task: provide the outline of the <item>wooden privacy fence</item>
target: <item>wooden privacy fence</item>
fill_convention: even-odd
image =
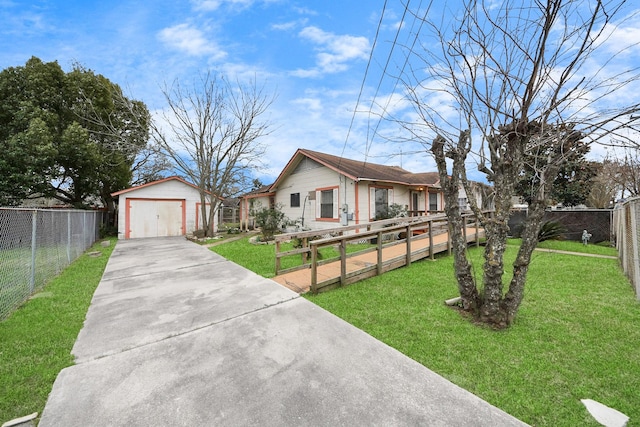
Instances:
[[[305,291],[307,286],[315,293],[362,280],[408,264],[414,261],[428,257],[432,259],[436,253],[451,251],[447,220],[444,214],[386,220],[326,230],[318,230],[278,235],[275,242],[276,254],[276,281],[289,282],[288,277],[293,278],[296,271],[307,270],[308,278],[302,279],[310,283],[295,286],[300,290]],[[463,232],[467,241],[479,243],[479,238],[484,236],[484,231],[472,214],[464,215]],[[290,256],[301,256],[302,265],[287,269],[281,269],[281,259]],[[320,249],[329,246],[336,248],[340,255],[336,258],[321,260],[318,254]],[[281,243],[298,238],[300,246],[291,250],[281,251]],[[365,249],[347,254],[347,245],[369,243]],[[324,269],[323,273],[319,275],[319,269]],[[301,281],[298,273],[296,281]]]

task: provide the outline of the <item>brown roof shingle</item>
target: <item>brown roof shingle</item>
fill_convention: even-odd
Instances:
[[[322,164],[355,180],[359,180],[382,181],[410,185],[438,186],[439,178],[438,172],[413,173],[397,166],[389,166],[349,159],[315,151],[300,148],[296,154],[300,153]]]

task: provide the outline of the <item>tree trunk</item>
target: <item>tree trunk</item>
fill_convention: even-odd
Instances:
[[[508,221],[510,216],[511,202],[511,196],[515,180],[513,170],[505,167],[494,178],[494,186],[501,189],[495,195],[495,211],[492,217],[486,220],[484,224],[486,239],[484,254],[483,279],[483,292],[481,296],[482,303],[477,318],[480,322],[488,324],[496,328],[507,327],[506,318],[502,309],[503,295],[504,258],[509,230]]]
[[[206,204],[207,200],[205,195],[201,193],[200,197],[201,203],[200,205],[201,223],[205,238],[209,236],[209,228],[208,226],[209,222],[208,217],[208,212]]]
[[[482,302],[478,315],[478,321],[500,327],[504,324],[504,317],[501,312],[501,305],[503,294],[503,285],[502,280],[504,273],[504,253],[506,249],[506,242],[508,231],[508,226],[505,219],[500,215],[485,221],[486,241],[484,255],[485,260],[483,270],[483,282],[484,288],[481,298]]]
[[[107,227],[111,227],[115,226],[115,217],[116,219],[115,204],[113,198],[114,197],[104,198],[104,202],[106,206],[108,214],[107,217],[107,224],[106,222]]]
[[[538,235],[545,208],[544,203],[533,203],[529,208],[529,214],[522,233],[522,242],[513,266],[513,274],[510,282],[509,289],[503,300],[502,308],[507,326],[512,323],[522,301],[524,294],[524,289],[528,270],[532,254],[536,247],[538,242]]]
[[[471,313],[475,313],[479,305],[479,297],[472,271],[471,265],[466,256],[467,244],[463,231],[464,223],[458,204],[457,191],[453,192],[445,193],[446,204],[445,209],[448,219],[450,236],[454,258],[456,277],[461,298],[463,310]]]
[[[215,233],[215,217],[218,204],[218,202],[215,195],[211,195],[211,201],[209,207],[208,230],[212,237]]]
[[[463,229],[465,225],[458,203],[460,182],[460,177],[464,170],[464,162],[466,158],[466,145],[469,135],[465,132],[461,132],[457,150],[453,150],[448,154],[453,160],[453,168],[452,175],[448,176],[444,147],[445,140],[441,137],[437,137],[432,144],[431,150],[434,155],[438,169],[441,184],[445,197],[445,212],[447,216],[449,232],[454,258],[454,263],[458,288],[461,298],[463,310],[475,314],[479,304],[479,297],[472,271],[471,265],[466,256],[467,244]]]

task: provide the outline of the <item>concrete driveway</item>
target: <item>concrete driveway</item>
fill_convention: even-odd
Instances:
[[[478,426],[524,426],[521,422],[444,379],[423,366],[271,280],[263,278],[183,238],[119,240],[94,296],[83,328],[73,349],[77,364],[65,369],[58,375],[41,418],[39,426],[299,426],[379,425]]]

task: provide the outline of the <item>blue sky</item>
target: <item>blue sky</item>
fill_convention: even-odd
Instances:
[[[116,1],[76,0],[46,0],[38,1],[0,0],[0,69],[23,65],[33,55],[47,62],[56,60],[68,72],[75,61],[123,87],[127,96],[144,101],[152,112],[165,107],[161,87],[177,79],[183,85],[193,84],[200,74],[212,70],[231,78],[243,79],[253,77],[277,98],[268,113],[275,131],[262,141],[268,145],[265,161],[268,168],[259,175],[265,183],[274,179],[297,148],[308,148],[354,159],[400,166],[414,172],[435,171],[434,163],[426,152],[416,153],[416,147],[394,144],[372,135],[372,129],[379,124],[381,133],[392,134],[399,132],[397,126],[362,113],[354,115],[358,95],[362,92],[359,110],[368,110],[375,93],[380,101],[392,91],[394,82],[391,77],[381,78],[390,47],[400,24],[404,7],[401,1],[389,1],[383,13],[384,0],[192,0]],[[640,41],[637,16],[617,32],[626,44]],[[392,75],[402,61],[396,57],[388,69]],[[374,40],[378,41],[365,79],[365,74]],[[409,31],[400,34],[400,43],[410,43]],[[637,55],[629,55],[628,66],[637,66]],[[404,28],[409,30],[412,22],[407,18]]]
[[[192,83],[200,73],[213,69],[233,79],[256,76],[258,83],[263,82],[267,91],[278,96],[269,113],[274,131],[264,142],[268,143],[267,158],[268,170],[263,173],[264,181],[275,178],[297,148],[307,148],[379,163],[400,164],[400,159],[386,157],[395,151],[381,142],[377,147],[366,136],[366,126],[359,117],[347,137],[384,2],[355,0],[327,1],[266,0],[128,1],[55,0],[39,1],[0,0],[0,51],[0,68],[23,65],[33,55],[47,62],[56,60],[67,71],[77,62],[119,84],[130,97],[144,101],[151,111],[164,107],[161,87],[177,79],[183,84]],[[395,35],[402,7],[398,2],[396,10],[387,8],[378,38],[381,48]],[[430,170],[432,166],[422,163],[428,156],[421,156],[420,162],[403,159],[403,166],[416,172]],[[369,86],[376,86],[380,77],[381,64],[371,65]]]

